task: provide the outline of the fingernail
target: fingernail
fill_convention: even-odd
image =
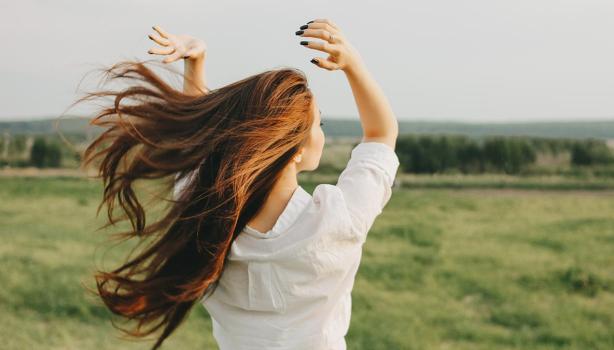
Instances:
[[[308,28],[308,25],[302,25],[299,29],[303,30]]]
[[[298,30],[300,31],[296,31],[295,34],[296,35],[300,35],[304,33],[304,31],[302,30]]]
[[[317,58],[316,60],[315,58],[311,60],[312,63],[317,64],[318,60],[317,62]]]
[[[308,45],[308,41],[302,41],[301,40],[300,45]]]
[[[307,24],[315,22],[313,20],[308,22],[307,23]]]

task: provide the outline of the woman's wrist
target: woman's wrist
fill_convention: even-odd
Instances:
[[[363,75],[368,72],[368,71],[365,65],[362,61],[363,60],[359,60],[354,63],[344,68],[343,71],[345,74],[347,78],[354,78]]]
[[[205,61],[205,54],[203,53],[195,56],[191,56],[185,59],[184,60],[184,93],[192,94],[196,95],[208,92],[206,88],[204,63]]]
[[[185,62],[194,63],[200,63],[200,64],[204,63],[206,55],[206,52],[204,51],[197,54],[192,55],[185,58]]]

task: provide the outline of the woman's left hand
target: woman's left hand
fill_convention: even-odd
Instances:
[[[155,47],[148,50],[149,54],[168,55],[161,61],[164,63],[170,63],[181,58],[186,59],[204,59],[206,55],[206,46],[205,42],[197,38],[187,35],[176,35],[169,33],[160,27],[158,26],[151,27],[158,33],[150,34],[147,37],[163,47]]]
[[[337,25],[328,19],[315,19],[300,27],[301,28],[294,34],[304,37],[311,37],[323,40],[321,41],[301,41],[300,44],[308,48],[318,50],[328,54],[328,58],[316,57],[310,61],[322,68],[329,70],[342,70],[347,73],[355,70],[362,65],[362,60],[359,53],[350,43]]]

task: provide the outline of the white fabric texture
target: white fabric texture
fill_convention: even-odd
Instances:
[[[392,187],[399,164],[399,158],[391,147],[381,142],[361,142],[352,149],[349,162],[339,177],[336,185],[320,184],[315,187],[312,196],[299,185],[272,229],[263,234],[247,225],[233,243],[224,271],[214,292],[200,301],[212,318],[213,334],[221,350],[273,349],[278,350],[346,350],[345,336],[349,328],[351,311],[351,292],[361,257],[362,246],[373,223],[391,197]],[[184,183],[177,182],[175,189],[175,196]]]

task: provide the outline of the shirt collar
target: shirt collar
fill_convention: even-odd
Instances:
[[[298,185],[284,209],[278,218],[272,229],[265,233],[262,233],[246,225],[243,230],[244,233],[250,236],[261,239],[268,239],[277,237],[288,229],[296,220],[311,199],[311,195],[299,185]]]

